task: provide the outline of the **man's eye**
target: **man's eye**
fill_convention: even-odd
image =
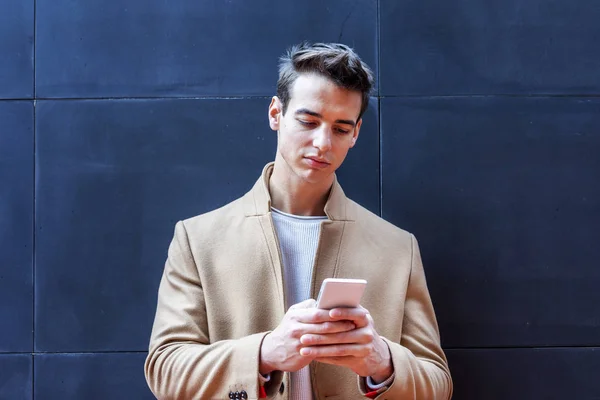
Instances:
[[[338,133],[342,134],[346,134],[350,132],[349,130],[345,130],[340,128],[338,128],[336,129]]]
[[[298,120],[301,124],[308,127],[312,127],[316,125],[316,123],[308,121]]]

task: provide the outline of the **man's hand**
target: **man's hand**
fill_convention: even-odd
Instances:
[[[350,331],[355,328],[355,324],[346,318],[332,318],[329,311],[315,308],[315,300],[309,299],[290,307],[278,327],[270,333],[266,335],[261,345],[260,356],[259,372],[264,375],[276,370],[287,372],[294,372],[309,364],[316,357],[302,354],[300,352],[303,345],[299,339],[305,335],[331,335]]]
[[[320,362],[348,367],[357,374],[364,377],[370,376],[377,383],[386,380],[393,372],[390,350],[385,342],[376,332],[372,318],[368,311],[362,307],[356,308],[339,308],[330,310],[329,315],[332,321],[352,321],[357,328],[353,330],[335,333],[318,333],[308,332],[302,335],[300,339],[301,346],[300,354]]]

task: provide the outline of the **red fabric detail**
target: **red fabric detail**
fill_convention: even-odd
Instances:
[[[259,386],[259,398],[267,398],[267,394],[265,390],[264,386]]]
[[[378,393],[377,391],[373,391],[366,393],[365,396],[371,399],[375,399],[377,397]]]

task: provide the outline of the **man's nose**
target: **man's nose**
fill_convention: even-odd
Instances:
[[[322,152],[328,152],[331,148],[331,132],[326,126],[322,126],[321,128],[315,131],[315,136],[313,140],[313,146],[317,148]]]

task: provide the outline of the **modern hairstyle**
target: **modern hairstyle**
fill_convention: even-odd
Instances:
[[[277,84],[277,95],[282,104],[282,110],[285,114],[291,96],[290,91],[293,84],[301,73],[317,73],[329,79],[339,86],[346,89],[362,93],[362,102],[359,120],[368,106],[369,96],[374,84],[374,76],[371,70],[349,46],[337,43],[313,43],[304,42],[291,47],[280,59],[279,68],[279,78]]]

